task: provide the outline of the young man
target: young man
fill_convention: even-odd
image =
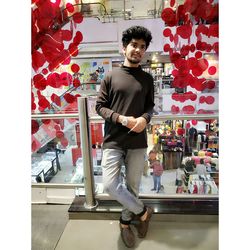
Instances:
[[[133,232],[130,227],[130,223],[136,214],[140,221],[136,227],[138,232],[138,237],[142,238],[146,236],[150,218],[154,209],[145,206],[138,198],[139,188],[141,177],[143,171],[147,146],[146,124],[150,122],[154,105],[154,88],[152,76],[141,69],[140,63],[152,39],[151,32],[145,28],[140,26],[133,26],[123,32],[122,40],[123,46],[123,52],[125,57],[124,64],[120,67],[108,73],[101,83],[100,92],[96,104],[96,112],[105,119],[105,132],[103,146],[103,157],[102,161],[104,190],[113,198],[124,206],[120,220],[120,224],[121,236],[126,246],[132,248],[135,244],[135,237]],[[120,177],[121,167],[124,163],[126,172],[126,188],[122,185]]]

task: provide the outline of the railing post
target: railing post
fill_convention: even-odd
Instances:
[[[88,113],[88,108],[87,97],[78,97],[78,108],[79,116],[80,132],[81,148],[83,163],[84,184],[85,188],[85,200],[84,207],[90,209],[96,207],[98,204],[94,197],[94,180],[93,169],[92,167],[93,165],[91,149],[91,140],[90,127]]]

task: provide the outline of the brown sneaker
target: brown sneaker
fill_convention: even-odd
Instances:
[[[147,207],[147,217],[145,221],[140,221],[138,225],[136,225],[136,226],[138,233],[138,237],[140,238],[144,238],[146,235],[148,230],[149,222],[150,219],[153,213],[153,209],[151,207]]]
[[[130,227],[129,225],[127,228],[122,228],[121,224],[119,224],[121,232],[121,237],[125,245],[129,248],[133,247],[135,244],[135,237],[133,232]]]

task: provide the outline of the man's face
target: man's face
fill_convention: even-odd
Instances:
[[[126,48],[124,46],[123,51],[125,56],[128,61],[133,64],[137,64],[140,63],[145,53],[146,49],[146,44],[144,40],[142,39],[132,39],[129,44],[128,44]]]

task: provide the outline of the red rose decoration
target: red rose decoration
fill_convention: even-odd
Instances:
[[[164,8],[161,14],[161,17],[166,24],[171,27],[175,26],[177,24],[177,20],[176,15],[173,9],[169,8],[165,8],[165,10]]]
[[[76,88],[80,86],[81,86],[80,80],[77,78],[76,77],[73,81],[73,86]]]
[[[207,81],[207,88],[209,89],[213,89],[215,86],[215,81],[211,80]]]
[[[74,12],[74,7],[71,3],[67,3],[66,6],[67,11],[71,13]]]
[[[80,68],[79,65],[74,63],[74,64],[71,65],[71,68],[72,72],[76,73],[79,72]]]
[[[169,37],[172,33],[171,29],[167,28],[165,30],[164,28],[163,34],[165,37]]]
[[[183,39],[187,39],[191,36],[192,32],[192,26],[190,25],[180,25],[182,26],[178,26],[176,30],[177,34],[181,36]]]
[[[215,66],[212,66],[208,68],[208,72],[210,75],[214,75],[215,74],[217,70]]]
[[[83,20],[83,15],[80,13],[75,13],[73,16],[73,21],[76,23],[81,23]]]
[[[34,134],[39,130],[39,124],[36,120],[32,120],[31,123],[31,133]]]
[[[76,100],[75,96],[70,94],[71,93],[67,93],[63,96],[64,98],[68,103],[72,103]]]
[[[61,105],[61,101],[59,96],[53,93],[51,96],[51,101],[55,103],[56,105],[60,107]]]

